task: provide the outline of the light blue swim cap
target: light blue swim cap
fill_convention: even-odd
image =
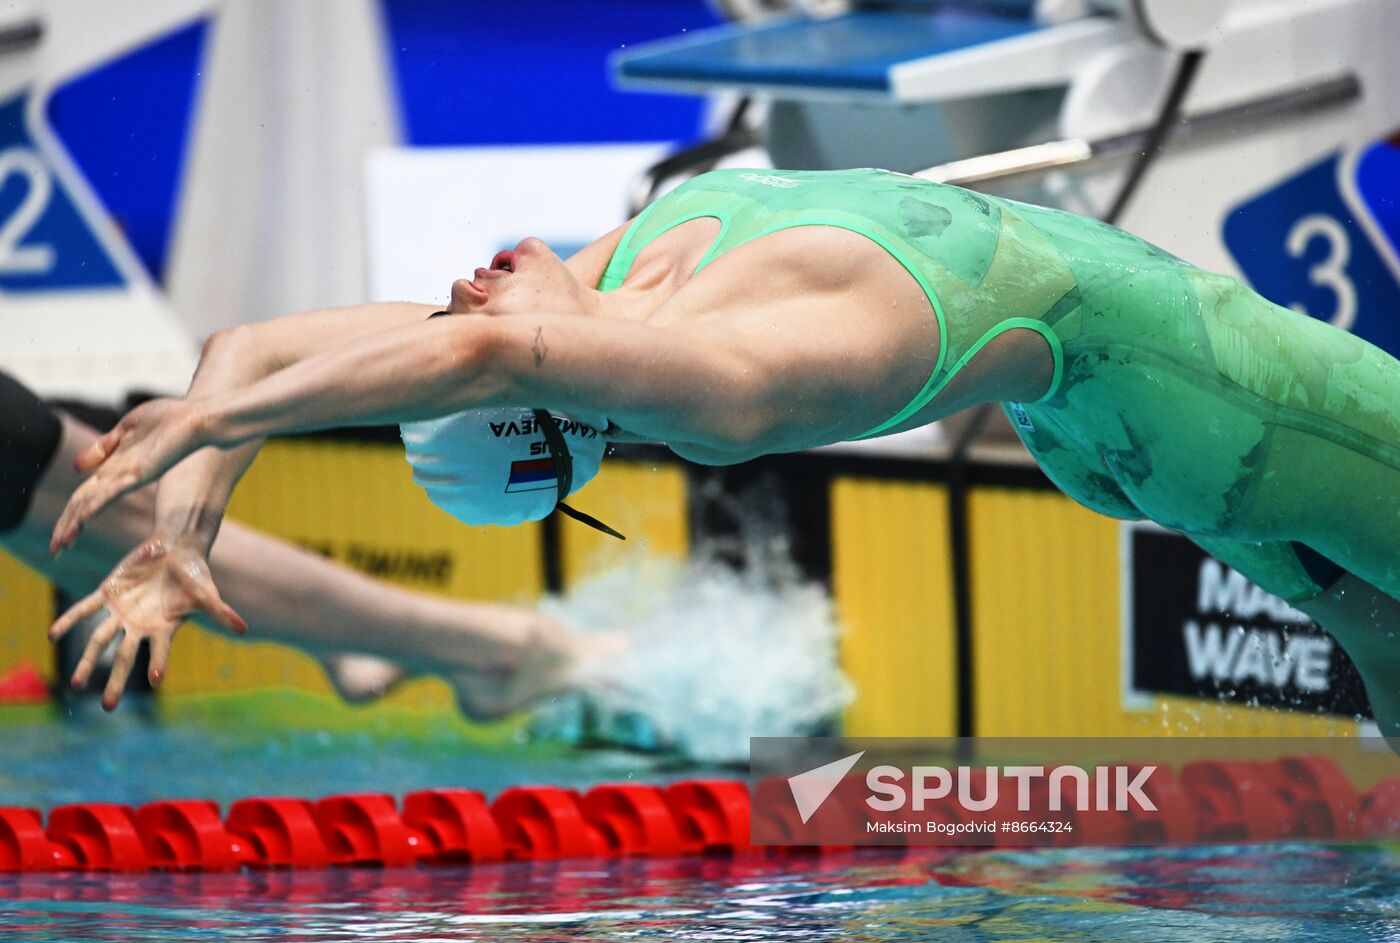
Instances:
[[[548,444],[539,416],[551,415],[526,408],[487,408],[467,410],[434,419],[401,424],[400,430],[414,479],[436,506],[466,524],[507,526],[542,519],[554,511],[561,498],[558,458]],[[598,474],[606,447],[604,417],[550,416],[572,456],[572,479],[567,493],[572,494]]]

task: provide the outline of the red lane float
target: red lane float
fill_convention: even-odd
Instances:
[[[581,807],[584,818],[597,829],[607,843],[611,854],[626,856],[672,857],[683,853],[680,829],[675,816],[660,787],[638,784],[596,786],[583,796]]]
[[[76,869],[77,859],[69,849],[51,841],[43,829],[39,810],[24,808],[0,807],[0,873]]]
[[[1400,837],[1400,779],[1390,779],[1377,784],[1365,793],[1360,802],[1359,809],[1361,824],[1360,831],[1363,836],[1374,838],[1385,838]]]
[[[393,797],[381,794],[335,795],[313,802],[298,798],[250,798],[235,802],[221,820],[217,804],[200,800],[157,802],[136,809],[94,802],[55,808],[45,824],[37,809],[0,807],[0,872],[177,870],[298,869],[631,856],[656,859],[705,854],[822,853],[843,850],[834,846],[754,848],[749,841],[750,790],[743,781],[703,779],[658,786],[631,784],[597,786],[582,795],[571,789],[540,785],[507,789],[489,803],[481,792],[464,789],[425,790],[407,795],[400,810]],[[1142,788],[1157,810],[1055,811],[1073,829],[1045,834],[1008,829],[994,837],[998,845],[1271,841],[1301,837],[1344,840],[1400,837],[1400,778],[1377,783],[1362,795],[1330,759],[1310,757],[1261,762],[1205,761],[1185,765],[1178,776],[1160,766]],[[996,808],[979,814],[936,803],[919,814],[926,819],[962,823],[1017,820],[1018,784],[1004,780]],[[760,784],[767,824],[798,841],[804,824],[787,798],[784,780]],[[862,794],[837,787],[816,815],[831,818],[862,814]],[[1030,789],[1049,788],[1039,780]]]
[[[765,836],[779,837],[785,844],[765,846],[769,854],[832,854],[850,850],[852,846],[839,844],[803,844],[804,828],[823,833],[847,834],[864,820],[863,799],[863,784],[856,778],[843,778],[805,823],[795,804],[787,799],[792,795],[788,781],[780,776],[757,782],[754,791],[756,801],[752,804],[762,811],[761,827]],[[901,841],[902,836],[895,834],[890,845]]]
[[[247,840],[256,858],[256,867],[278,868],[319,869],[329,865],[330,859],[310,802],[304,799],[288,798],[251,798],[236,802],[231,806],[227,822],[228,830],[233,834]]]
[[[1126,841],[1136,844],[1184,845],[1197,840],[1197,815],[1193,799],[1180,780],[1168,769],[1158,766],[1142,788],[1145,795],[1157,808],[1155,812],[1143,810],[1131,802],[1125,814],[1128,818]],[[1130,780],[1142,769],[1142,765],[1131,765],[1126,769]]]
[[[259,857],[246,842],[230,833],[221,818],[217,804],[211,801],[188,800],[152,803],[137,810],[134,822],[151,867],[159,869],[190,871],[228,871],[259,863]]]
[[[748,787],[743,782],[727,780],[695,780],[676,783],[666,789],[665,794],[680,827],[684,847],[687,853],[742,852],[750,850],[749,829],[750,799]]]
[[[1200,761],[1186,764],[1182,769],[1181,783],[1194,800],[1198,815],[1197,840],[1209,842],[1263,841],[1278,840],[1295,835],[1294,817],[1288,805],[1277,792],[1274,773],[1258,764],[1244,761]]]
[[[403,817],[405,823],[427,838],[430,845],[422,857],[426,862],[437,864],[498,861],[505,857],[505,842],[498,824],[492,816],[484,794],[478,791],[462,789],[416,791],[405,797]]]
[[[433,847],[424,835],[405,825],[398,812],[394,798],[381,794],[362,794],[326,797],[315,803],[313,813],[333,865],[380,865],[392,867],[412,865]]]
[[[135,872],[149,870],[151,865],[129,807],[107,803],[88,803],[63,806],[53,809],[49,816],[47,834],[51,840],[71,851],[80,870],[94,871]]]
[[[1273,774],[1275,791],[1291,812],[1295,827],[1294,834],[1303,837],[1338,839],[1355,839],[1361,834],[1361,796],[1332,759],[1320,756],[1278,759],[1266,768]]]
[[[502,830],[507,857],[515,859],[536,860],[610,856],[612,850],[602,832],[584,817],[579,795],[574,790],[547,786],[511,787],[502,792],[491,805],[491,813]]]

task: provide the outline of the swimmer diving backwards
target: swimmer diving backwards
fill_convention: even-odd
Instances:
[[[164,475],[160,493],[194,525],[220,517],[229,492],[264,436],[354,423],[404,422],[406,441],[426,427],[415,464],[432,491],[432,420],[485,407],[536,407],[605,424],[611,434],[661,441],[686,460],[721,464],[909,429],[981,403],[1000,402],[1047,475],[1074,500],[1114,518],[1149,518],[1177,531],[1316,619],[1338,639],[1360,669],[1384,734],[1400,734],[1400,362],[1350,334],[1267,302],[1235,278],[1204,272],[1104,223],[878,170],[811,172],[722,170],[694,178],[565,262],[534,238],[452,285],[449,317],[428,318],[429,306],[381,305],[346,310],[333,322],[304,314],[243,328],[257,354],[238,367],[198,373],[186,398],[153,401],[135,410],[79,458],[92,475],[75,493],[54,532],[54,550],[74,542],[85,522],[116,497]],[[175,621],[156,619],[125,627],[131,653],[142,636],[173,632]],[[100,591],[74,613],[101,606]]]

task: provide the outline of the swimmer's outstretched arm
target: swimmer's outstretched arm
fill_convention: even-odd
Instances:
[[[54,532],[57,547],[71,543],[83,523],[113,499],[159,477],[186,456],[210,444],[228,450],[271,435],[355,424],[397,422],[435,417],[475,406],[537,404],[545,408],[599,411],[624,428],[718,462],[737,462],[767,452],[803,448],[842,440],[892,412],[886,365],[896,360],[887,349],[823,329],[823,321],[850,320],[846,304],[823,319],[820,294],[779,302],[768,312],[773,330],[721,330],[700,324],[662,328],[645,323],[573,316],[456,316],[371,335],[306,358],[247,387],[226,394],[154,401],[130,412],[102,441],[92,475],[76,492]],[[775,327],[787,319],[800,319],[801,332]]]
[[[535,403],[562,410],[579,409],[601,412],[623,427],[656,440],[695,443],[736,453],[762,446],[772,427],[772,412],[764,394],[767,378],[762,363],[731,338],[634,322],[564,316],[496,317],[461,315],[331,349],[229,396],[189,404],[194,434],[225,449],[257,437],[353,424],[398,422],[431,418],[474,407]]]
[[[306,312],[259,323],[240,326],[214,334],[205,344],[187,396],[196,398],[216,395],[247,386],[324,348],[327,336],[348,340],[424,319],[432,310],[431,306],[407,303],[387,303]],[[161,480],[155,510],[155,531],[167,537],[186,540],[206,557],[215,537],[233,489],[263,443],[256,439],[232,450],[204,449],[190,456]],[[80,459],[80,465],[92,463],[100,455],[89,449]]]
[[[429,321],[386,334],[372,336],[311,356],[250,386],[220,395],[154,402],[129,415],[103,445],[113,450],[73,497],[74,515],[66,514],[54,536],[59,547],[77,537],[75,528],[113,498],[158,477],[187,454],[209,445],[236,450],[271,435],[346,425],[398,422],[440,416],[471,407],[524,403],[557,409],[585,408],[602,413],[626,429],[658,440],[688,442],[724,454],[742,451],[762,441],[767,425],[758,369],[743,353],[709,341],[642,324],[567,316],[517,319],[460,316]]]
[[[431,305],[397,302],[308,311],[216,332],[205,344],[186,398],[212,397],[251,384],[327,347],[327,337],[339,343],[422,320],[435,309]],[[217,532],[232,490],[262,446],[260,441],[251,441],[234,450],[205,449],[190,456],[162,479],[155,510],[155,533],[167,539],[186,540],[194,551],[206,556]],[[76,458],[76,468],[87,472],[106,458],[110,434],[96,440]],[[50,544],[51,554],[67,548],[77,536],[77,530],[61,519]]]
[[[209,397],[245,386],[321,351],[371,334],[424,321],[438,306],[406,302],[389,302],[304,312],[257,323],[241,325],[217,333],[206,343],[187,398]],[[205,449],[185,460],[162,479],[156,514],[156,533],[162,537],[177,536],[206,557],[233,489],[259,450],[262,440],[255,439],[231,450]],[[627,225],[622,225],[583,249],[565,263],[583,283],[596,285]],[[84,509],[72,501],[55,528],[49,551],[53,554],[72,544],[80,528],[99,508]],[[81,454],[76,464],[80,471],[89,471],[107,459],[114,438],[109,432]]]

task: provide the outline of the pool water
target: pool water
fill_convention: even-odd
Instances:
[[[197,798],[223,803],[254,796],[299,796],[313,798],[333,793],[380,792],[399,795],[419,789],[467,787],[493,794],[511,785],[550,784],[584,788],[603,782],[663,781],[661,761],[638,753],[572,751],[558,744],[486,744],[463,737],[460,724],[436,726],[437,718],[425,718],[421,724],[397,723],[366,731],[286,729],[255,721],[248,724],[149,721],[126,705],[111,717],[90,709],[72,722],[44,721],[0,726],[0,805],[48,808],[68,803],[101,801],[139,805],[158,800]],[[287,696],[285,708],[267,710],[268,696],[258,706],[267,714],[296,718],[303,705],[296,696]]]
[[[820,857],[597,861],[495,864],[472,867],[209,874],[0,874],[0,941],[177,941],[198,940],[373,941],[519,940],[851,940],[1184,941],[1188,940],[1400,941],[1400,850],[1273,845],[1163,850],[1101,849],[895,853],[873,850]],[[583,787],[606,781],[660,782],[697,772],[667,768],[654,758],[628,754],[475,745],[455,735],[422,731],[406,736],[230,729],[188,723],[147,725],[129,714],[70,723],[41,721],[0,727],[0,804],[49,806],[76,801],[144,802],[171,798],[233,799],[260,794],[301,795],[466,786],[493,792],[507,785],[544,782]]]
[[[1400,940],[1400,887],[1394,854],[1375,849],[1338,850],[1278,846],[1174,850],[915,853],[905,860],[880,851],[817,859],[570,862],[404,870],[336,870],[320,873],[253,872],[237,875],[35,875],[0,877],[0,937],[7,941],[182,941],[190,940],[385,941],[510,940],[553,941],[655,940],[1058,941],[1377,941]]]

